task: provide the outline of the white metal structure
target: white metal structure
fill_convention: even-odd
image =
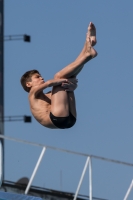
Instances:
[[[88,165],[89,163],[89,186],[90,184],[89,191],[89,196],[90,200],[92,200],[92,172],[91,163],[91,159],[92,158],[88,157],[85,164],[81,177],[76,191],[74,198],[74,200],[76,200],[81,186],[85,173]]]
[[[26,190],[25,189],[25,194],[27,194],[29,190],[33,180],[37,171],[42,159],[46,149],[47,148],[43,147],[42,151],[36,165],[33,172],[28,184]]]
[[[92,155],[76,152],[67,150],[54,147],[41,144],[34,143],[18,139],[5,136],[1,135],[0,134],[0,138],[17,142],[22,143],[28,144],[30,145],[42,147],[42,150],[38,160],[36,164],[30,179],[25,191],[25,194],[28,194],[30,188],[33,180],[35,176],[41,162],[43,158],[44,154],[47,149],[53,149],[53,150],[65,152],[82,156],[85,156],[87,159],[81,175],[77,189],[75,193],[74,199],[72,200],[76,200],[82,183],[84,176],[88,166],[89,166],[89,200],[92,200],[92,166],[91,162],[92,158],[98,159],[102,160],[119,164],[126,165],[132,167],[133,167],[133,163],[129,163],[117,160],[115,160],[98,156],[94,155]],[[127,196],[128,197],[130,192],[133,187],[133,179],[131,183],[131,184],[124,199],[125,200],[127,200]],[[2,168],[3,164],[1,162],[0,164],[0,183],[2,183],[2,172],[3,172]],[[2,145],[0,145],[0,152],[2,156]]]
[[[126,199],[128,198],[131,191],[133,187],[133,179],[126,194],[124,198],[124,200],[128,200]]]

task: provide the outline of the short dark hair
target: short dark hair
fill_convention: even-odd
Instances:
[[[26,86],[26,82],[30,82],[31,81],[31,77],[36,73],[40,74],[38,70],[29,70],[31,71],[26,71],[28,72],[24,73],[20,80],[22,86],[25,91],[28,92],[30,91],[30,88]]]

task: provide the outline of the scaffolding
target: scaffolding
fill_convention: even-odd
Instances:
[[[0,135],[0,138],[5,140],[9,140],[12,141],[26,144],[41,147],[42,149],[42,150],[38,159],[35,166],[29,181],[24,193],[27,195],[29,191],[32,184],[34,178],[37,172],[41,162],[43,158],[46,151],[46,150],[51,149],[57,151],[65,152],[71,154],[73,154],[86,157],[86,161],[80,178],[73,200],[76,200],[81,186],[86,172],[87,168],[89,168],[89,200],[93,200],[92,193],[93,195],[92,180],[92,166],[91,162],[93,158],[106,161],[108,162],[117,163],[115,164],[120,164],[128,166],[133,167],[133,163],[130,163],[122,161],[111,159],[99,156],[86,154],[84,153],[77,152],[68,150],[55,147],[42,144],[39,144],[27,141],[14,138],[13,138],[6,136]],[[125,198],[124,196],[124,200],[128,200],[127,199],[133,187],[133,179],[131,183],[131,184],[127,192]],[[2,165],[4,164],[0,163],[0,183],[2,183],[3,172],[2,167]],[[0,146],[0,152],[2,156],[2,146]]]

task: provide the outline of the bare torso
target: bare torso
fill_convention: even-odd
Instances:
[[[48,93],[44,94],[45,93],[41,93],[36,97],[35,98],[34,94],[29,94],[29,96],[30,108],[33,115],[38,122],[44,126],[48,128],[50,128],[54,129],[58,127],[55,127],[50,119],[49,115],[51,108],[51,92]]]

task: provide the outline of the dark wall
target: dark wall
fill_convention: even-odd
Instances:
[[[4,54],[3,56],[4,52],[4,44],[3,46],[4,42],[4,22],[3,24],[4,20],[3,18],[4,16],[3,10],[4,4],[4,0],[0,0],[0,134],[4,134],[3,126],[3,122],[1,121],[3,121],[4,113],[4,68],[3,70],[4,60],[3,61]]]
[[[4,41],[4,18],[3,20],[4,14],[4,0],[0,0],[0,134],[4,134],[4,126],[3,122],[4,116],[4,68],[3,70],[4,66],[4,45],[3,47]],[[2,183],[2,179],[4,179],[4,150],[3,152],[4,146],[4,142],[1,138],[0,141],[0,161],[2,164],[0,167],[1,167],[0,184]]]

